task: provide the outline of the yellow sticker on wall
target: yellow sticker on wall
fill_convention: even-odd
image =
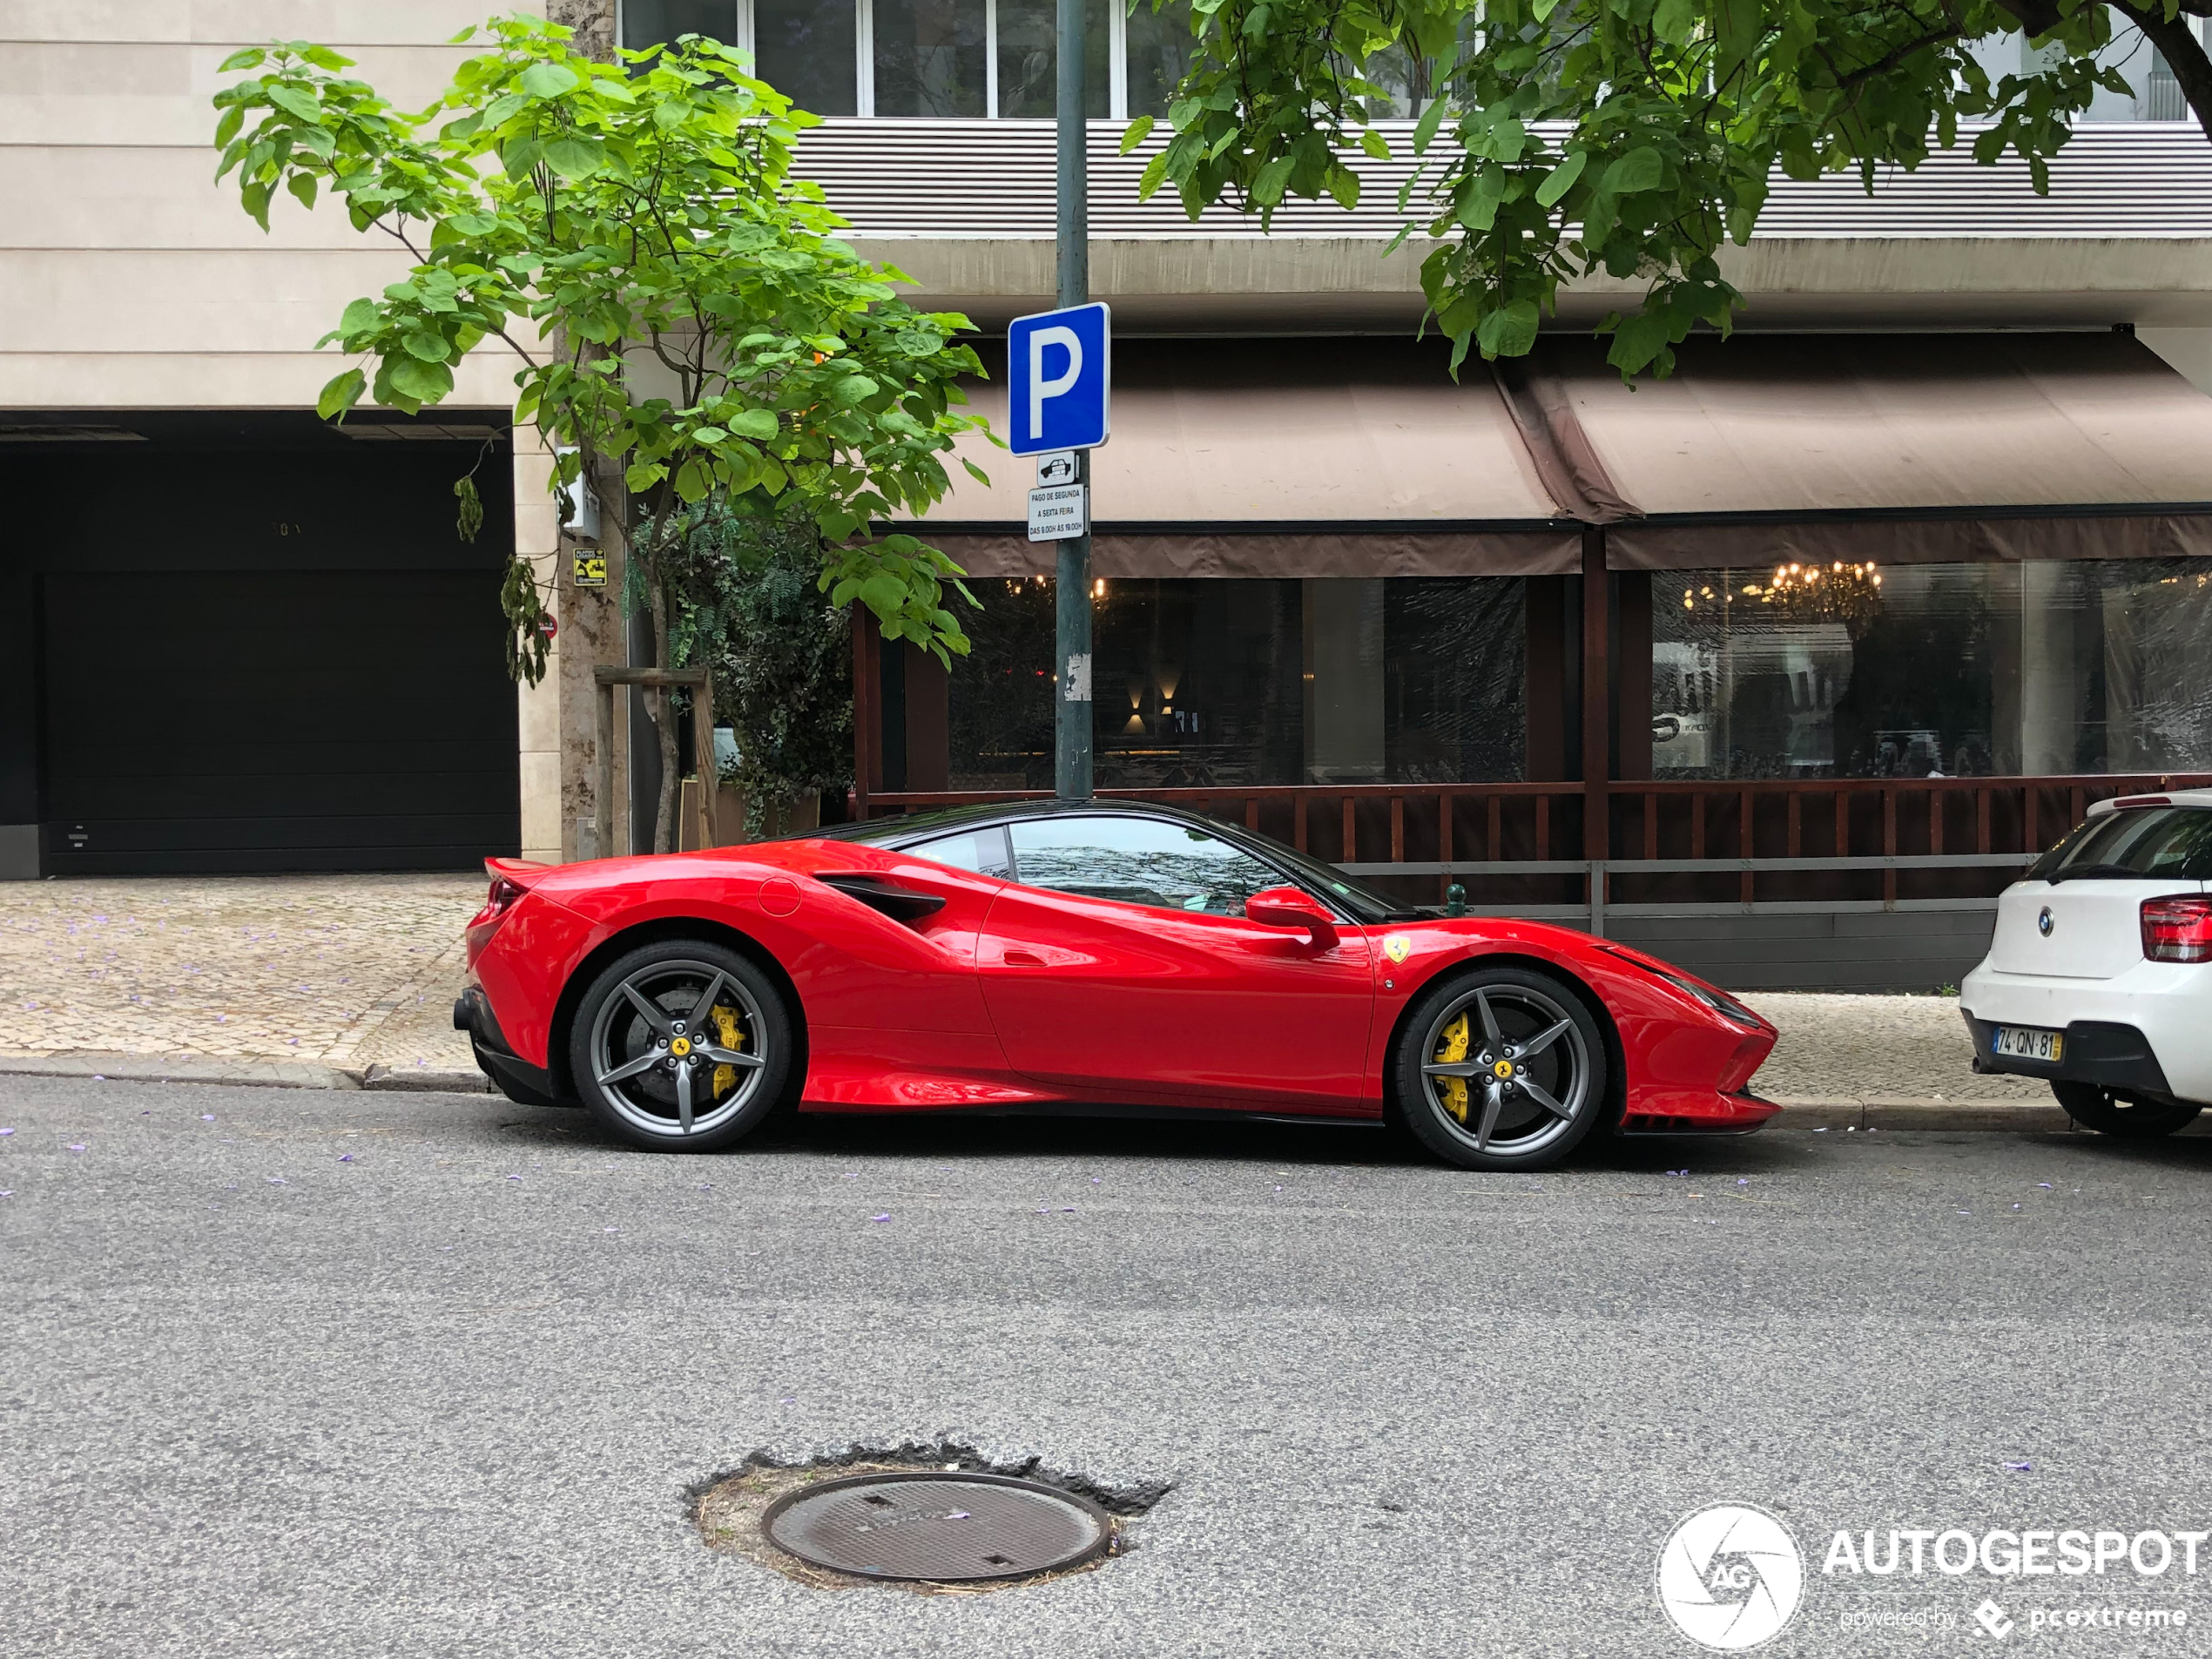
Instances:
[[[1400,934],[1386,935],[1383,942],[1383,950],[1387,958],[1394,964],[1402,964],[1410,954],[1411,941],[1407,935]]]

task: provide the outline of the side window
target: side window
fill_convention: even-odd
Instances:
[[[995,826],[940,837],[901,849],[917,856],[957,868],[1004,880],[1011,875],[1004,829]]]
[[[1027,886],[1144,906],[1222,915],[1241,914],[1245,900],[1254,892],[1281,884],[1282,877],[1258,860],[1212,835],[1172,822],[1134,817],[1086,815],[1017,821],[1008,828],[1015,855],[1015,879]]]

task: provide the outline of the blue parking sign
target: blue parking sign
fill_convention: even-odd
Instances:
[[[1015,319],[1008,334],[1009,446],[1015,455],[1095,448],[1106,443],[1110,431],[1110,316],[1107,304],[1095,303]]]

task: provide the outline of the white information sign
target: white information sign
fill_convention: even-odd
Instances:
[[[1028,539],[1032,542],[1048,542],[1072,538],[1085,534],[1088,529],[1087,487],[1078,484],[1034,489],[1028,492]]]

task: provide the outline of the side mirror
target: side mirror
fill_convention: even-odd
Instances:
[[[1245,919],[1263,927],[1305,931],[1318,948],[1331,948],[1339,941],[1334,921],[1308,894],[1295,886],[1283,885],[1254,894],[1244,902]]]

